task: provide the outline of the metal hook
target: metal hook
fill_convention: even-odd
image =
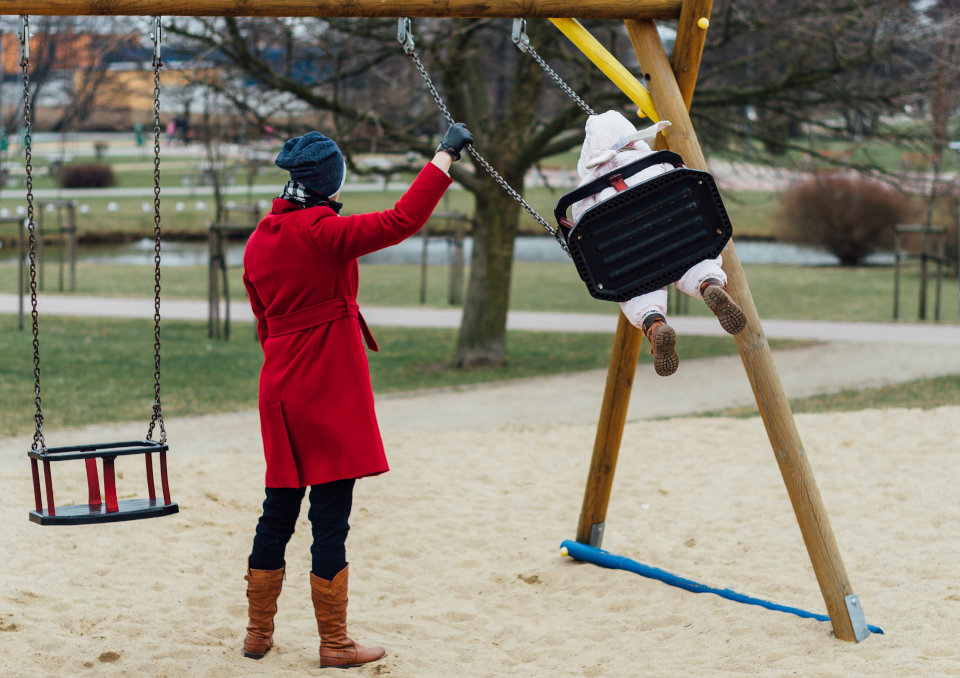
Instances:
[[[18,37],[20,41],[21,51],[21,58],[22,62],[29,62],[30,55],[29,52],[29,42],[30,36],[29,19],[29,15],[20,15],[20,29],[18,33]]]
[[[398,27],[397,38],[406,54],[411,54],[415,48],[415,44],[412,29],[412,23],[409,17],[400,17],[398,20]]]
[[[518,18],[513,20],[512,40],[517,47],[523,52],[527,52],[530,45],[529,39],[525,31],[526,25],[526,19]]]

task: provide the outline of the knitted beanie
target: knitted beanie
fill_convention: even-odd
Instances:
[[[292,138],[286,142],[274,162],[279,168],[289,171],[291,179],[324,196],[331,198],[342,190],[346,173],[346,168],[342,153],[334,141],[316,131],[312,131],[300,137]]]

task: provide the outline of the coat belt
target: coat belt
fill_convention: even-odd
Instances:
[[[268,336],[277,336],[301,331],[329,323],[350,316],[357,318],[366,344],[373,351],[378,351],[378,346],[360,311],[355,297],[344,296],[311,306],[283,315],[266,317]]]

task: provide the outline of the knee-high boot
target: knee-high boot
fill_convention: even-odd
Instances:
[[[277,611],[277,600],[281,591],[285,568],[274,570],[261,570],[251,569],[249,567],[246,574],[249,622],[246,629],[247,633],[244,643],[244,656],[259,660],[273,647],[274,617]]]
[[[386,654],[382,647],[362,647],[347,636],[348,566],[346,566],[331,580],[324,580],[311,573],[310,577],[313,603],[319,632],[321,638],[320,653],[321,666],[354,666],[378,660]]]

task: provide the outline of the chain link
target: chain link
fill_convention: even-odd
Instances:
[[[161,261],[160,160],[160,71],[163,65],[160,56],[161,27],[160,18],[155,16],[152,38],[155,46],[153,62],[154,86],[154,213],[155,236],[154,315],[154,398],[153,411],[146,438],[152,441],[155,425],[159,425],[161,444],[166,444],[167,438],[163,417],[160,392],[161,386],[161,344],[160,339]]]
[[[540,223],[542,227],[554,237],[562,249],[570,256],[569,250],[559,231],[551,226],[546,220],[527,203],[524,199],[493,167],[476,149],[474,144],[467,146],[467,150],[476,162],[480,164],[503,189],[506,193],[522,206],[530,216]],[[425,83],[427,88],[442,114],[449,124],[454,124],[455,120],[449,111],[443,99],[426,70],[419,56],[413,48],[404,49],[412,60]]]
[[[538,54],[533,46],[527,42],[524,49],[520,50],[527,52],[536,62],[558,85],[587,115],[595,115],[594,110],[565,82],[555,70],[550,67],[542,57]]]
[[[25,176],[27,207],[27,222],[29,237],[29,266],[32,327],[33,340],[35,427],[32,446],[33,450],[47,451],[43,430],[43,419],[40,374],[39,328],[37,283],[37,240],[33,186],[32,145],[32,103],[30,91],[29,62],[29,16],[21,16],[21,31],[20,35],[22,80],[23,84],[23,101]]]

